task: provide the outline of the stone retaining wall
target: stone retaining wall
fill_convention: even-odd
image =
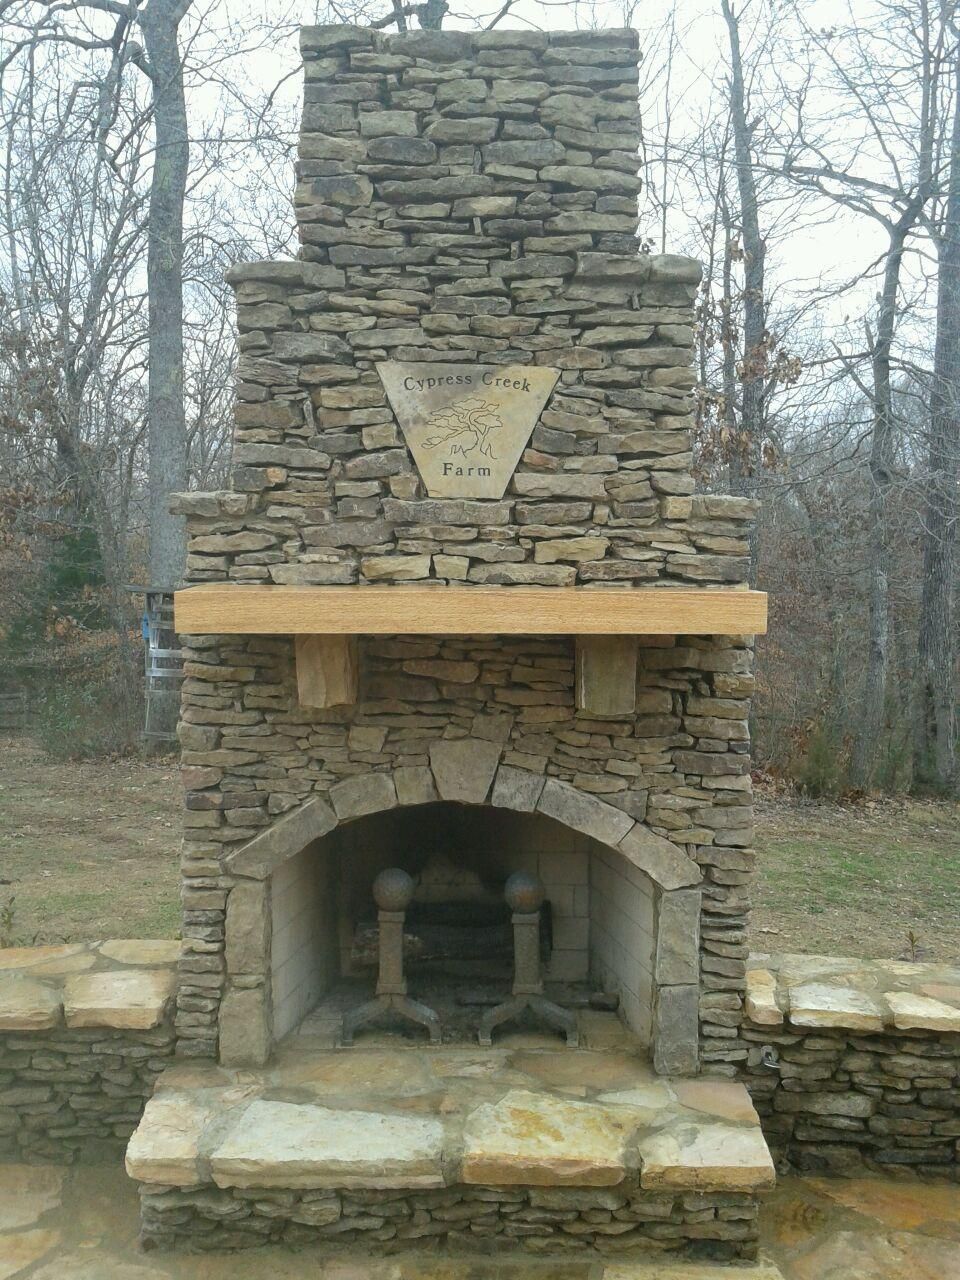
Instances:
[[[844,1175],[909,1172],[960,1180],[960,969],[955,967],[810,956],[758,956],[748,974],[747,1020],[741,1033],[747,1059],[744,1078],[753,1097],[767,1139],[776,1157],[802,1171]],[[779,1066],[764,1066],[760,1059],[763,1045],[774,1049]]]
[[[329,1241],[338,1247],[361,1244],[365,1253],[386,1253],[428,1243],[489,1251],[522,1248],[529,1252],[618,1254],[664,1252],[716,1259],[755,1259],[758,1245],[758,1203],[755,1196],[739,1193],[657,1194],[641,1190],[634,1182],[608,1188],[574,1187],[567,1188],[455,1186],[433,1190],[297,1191],[256,1188],[161,1189],[141,1186],[141,1240],[148,1245],[210,1250],[235,1249],[282,1241],[289,1245]]]
[[[82,1162],[121,1158],[126,1142],[138,1123],[160,1073],[168,1066],[174,1049],[172,1009],[177,942],[121,940],[103,943],[0,950],[0,1158],[33,1161]]]
[[[121,1159],[126,1142],[136,1128],[157,1079],[173,1054],[174,1036],[169,1026],[142,1032],[66,1029],[44,1033],[0,1034],[0,1158],[32,1161],[83,1162]]]

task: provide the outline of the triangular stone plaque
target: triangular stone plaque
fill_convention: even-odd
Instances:
[[[516,365],[413,363],[389,361],[375,365],[401,429],[430,497],[501,498],[559,376],[559,369]]]

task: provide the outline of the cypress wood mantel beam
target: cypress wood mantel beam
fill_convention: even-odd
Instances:
[[[180,634],[334,635],[749,635],[766,633],[768,597],[763,592],[733,588],[646,588],[624,589],[566,587],[330,586],[268,586],[215,583],[189,587],[175,593],[175,627]]]

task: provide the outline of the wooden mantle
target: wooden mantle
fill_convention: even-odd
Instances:
[[[193,586],[175,593],[175,626],[182,634],[337,635],[745,635],[766,633],[767,595],[762,592],[729,588],[705,589],[639,588],[630,589],[409,586],[266,586],[216,583]]]

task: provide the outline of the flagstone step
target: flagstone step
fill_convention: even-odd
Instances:
[[[141,1187],[146,1235],[183,1237],[189,1210],[199,1231],[216,1222],[232,1247],[277,1235],[279,1221],[315,1229],[322,1238],[393,1240],[392,1248],[431,1235],[459,1245],[509,1241],[542,1253],[552,1232],[569,1248],[590,1246],[601,1253],[655,1246],[672,1250],[698,1242],[748,1258],[756,1251],[756,1196],[774,1185],[774,1168],[755,1113],[744,1086],[727,1080],[657,1078],[642,1058],[616,1051],[446,1048],[318,1051],[307,1042],[293,1041],[275,1064],[257,1071],[182,1064],[165,1072],[128,1147],[126,1168]]]
[[[643,1061],[626,1054],[575,1050],[532,1052],[410,1049],[399,1054],[359,1050],[293,1053],[277,1066],[256,1072],[215,1067],[175,1067],[164,1073],[127,1150],[127,1170],[138,1181],[146,1184],[290,1187],[416,1187],[449,1185],[614,1186],[635,1173],[642,1188],[653,1190],[756,1193],[774,1186],[774,1167],[746,1088],[729,1080],[671,1080],[655,1076]]]

